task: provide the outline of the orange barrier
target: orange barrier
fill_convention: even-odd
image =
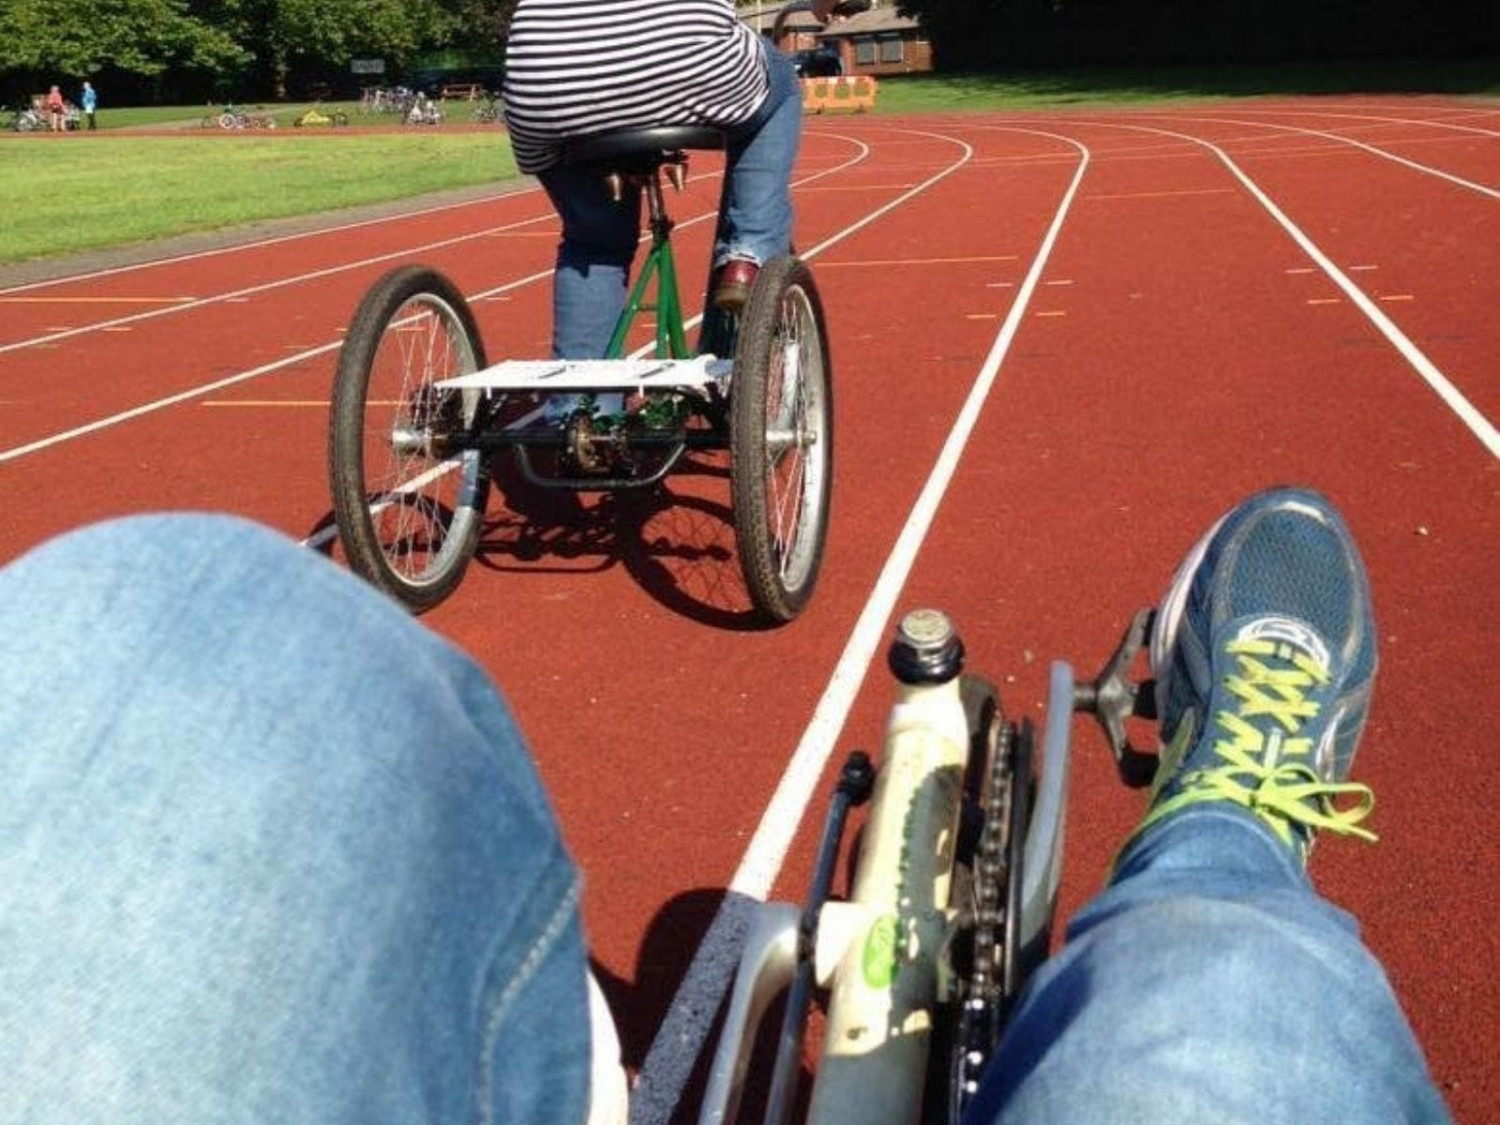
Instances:
[[[810,113],[837,112],[863,112],[873,108],[878,87],[876,79],[870,76],[842,76],[831,78],[802,79],[804,111]]]

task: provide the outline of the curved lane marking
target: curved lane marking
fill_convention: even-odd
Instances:
[[[1176,122],[1228,124],[1279,130],[1290,133],[1321,138],[1358,148],[1416,171],[1442,179],[1500,201],[1500,190],[1462,178],[1438,168],[1406,158],[1371,144],[1338,134],[1303,127],[1272,122],[1259,122],[1227,118],[1178,115],[1163,115]],[[1142,114],[1136,116],[1149,117],[1158,115]],[[1500,136],[1500,133],[1490,133],[1491,136]]]
[[[1322,117],[1335,117],[1374,123],[1402,124],[1432,127],[1477,134],[1492,137],[1500,137],[1500,131],[1461,124],[1439,118],[1430,119],[1395,117],[1373,114],[1338,112],[1327,110],[1279,109],[1271,107],[1246,106],[1237,108],[1236,112],[1285,116]]]
[[[1305,253],[1351,301],[1480,441],[1492,456],[1500,459],[1500,431],[1462,393],[1400,328],[1286,214],[1218,145],[1191,135],[1155,127],[1091,120],[1079,124],[1140,131],[1170,136],[1193,143],[1212,152]]]

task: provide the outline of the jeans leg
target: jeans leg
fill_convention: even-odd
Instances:
[[[563,234],[557,256],[554,283],[554,357],[566,359],[595,359],[604,355],[626,300],[629,272],[640,240],[640,189],[628,189],[623,201],[612,200],[605,179],[596,172],[562,165],[545,171],[539,177],[562,221]]]
[[[750,120],[730,132],[727,156],[727,171],[713,261],[716,266],[731,257],[746,257],[760,263],[790,251],[793,222],[790,180],[800,141],[802,108],[800,84],[791,60],[779,51],[768,50],[770,90],[767,100]]]
[[[0,571],[0,683],[0,1013],[0,1070],[6,1119],[34,1123],[177,1123],[519,1121],[578,1125],[587,1102],[588,1030],[584,953],[576,907],[578,880],[509,710],[478,667],[349,574],[269,531],[229,517],[153,516],[107,523],[54,540]]]
[[[1354,919],[1317,896],[1291,852],[1251,817],[1201,805],[1176,815],[1140,837],[1120,860],[1113,883],[1074,920],[1064,949],[1039,971],[1017,1009],[967,1122],[1039,1125],[1085,1121],[1095,1125],[1337,1121],[1344,1125],[1383,1125],[1450,1120],[1381,967],[1360,942]]]

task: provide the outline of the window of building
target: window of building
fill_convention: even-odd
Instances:
[[[861,65],[870,65],[876,63],[878,50],[876,39],[872,36],[859,36],[854,38],[855,56],[856,62]]]
[[[904,59],[904,40],[897,34],[887,34],[880,37],[878,42],[879,52],[879,58],[882,63],[901,63]]]

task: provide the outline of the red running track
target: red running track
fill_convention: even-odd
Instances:
[[[488,666],[520,715],[588,883],[585,909],[594,951],[640,1080],[637,1120],[670,1118],[717,996],[720,938],[746,894],[801,898],[832,761],[854,745],[876,746],[890,693],[879,663],[893,610],[936,603],[959,620],[974,668],[1001,682],[1012,711],[1038,711],[1052,657],[1093,673],[1135,608],[1155,601],[1180,555],[1214,516],[1251,489],[1289,479],[1321,487],[1347,512],[1372,570],[1385,661],[1358,773],[1377,790],[1379,846],[1329,840],[1313,859],[1321,889],[1356,914],[1391,975],[1459,1121],[1500,1115],[1496,846],[1483,796],[1500,782],[1487,731],[1500,709],[1486,661],[1500,636],[1496,574],[1500,325],[1500,108],[1461,100],[1390,98],[1249,103],[1166,111],[818,120],[809,124],[798,174],[798,241],[811,258],[829,309],[837,382],[837,483],[821,590],[803,619],[777,632],[750,629],[737,576],[723,467],[708,460],[673,480],[662,504],[564,499],[514,512],[497,496],[478,562],[456,597],[425,619]],[[393,263],[427,260],[472,294],[491,357],[545,354],[554,219],[537,191],[59,282],[0,290],[0,475],[8,501],[0,561],[66,528],[121,512],[165,508],[228,509],[326,544],[325,425],[334,348],[358,296]],[[1102,745],[1078,729],[1063,907],[1070,912],[1099,885],[1141,802],[1117,785]],[[688,291],[700,292],[717,177],[709,158],[676,211]]]

